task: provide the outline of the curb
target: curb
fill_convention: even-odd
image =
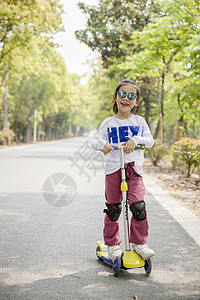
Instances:
[[[200,247],[200,218],[190,211],[189,209],[182,205],[174,198],[165,191],[158,185],[156,183],[150,176],[145,174],[143,178],[144,183],[146,188],[163,207],[163,208],[167,210],[170,214],[185,230],[195,241]]]

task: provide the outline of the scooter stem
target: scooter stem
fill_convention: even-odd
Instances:
[[[125,159],[124,148],[125,147],[121,146],[121,175],[122,179],[121,186],[122,195],[123,209],[123,213],[124,231],[125,249],[126,250],[130,250],[129,233],[129,225],[128,212],[127,195],[128,185],[127,187],[125,168]]]

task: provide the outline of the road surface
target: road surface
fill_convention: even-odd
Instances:
[[[146,198],[150,228],[148,244],[156,252],[156,256],[152,258],[153,268],[150,277],[146,276],[143,269],[137,269],[126,271],[122,270],[116,279],[113,275],[111,267],[100,262],[95,256],[96,241],[102,239],[102,234],[104,201],[104,187],[103,154],[90,151],[87,137],[83,137],[44,143],[0,150],[0,224],[1,228],[0,243],[0,300],[20,300],[103,299],[123,299],[132,300],[135,294],[139,300],[185,300],[200,299],[200,247],[186,231],[156,199],[149,188],[146,192]],[[123,240],[123,227],[120,234]]]

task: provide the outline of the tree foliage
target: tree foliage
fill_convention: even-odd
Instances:
[[[128,77],[137,81],[142,89],[141,98],[144,104],[140,112],[144,115],[149,125],[156,123],[154,134],[157,138],[160,121],[163,124],[164,140],[169,143],[173,143],[173,139],[178,129],[175,128],[177,123],[183,135],[197,138],[200,134],[200,94],[198,86],[199,84],[199,48],[200,30],[199,25],[200,17],[200,13],[198,1],[192,0],[185,0],[177,1],[173,0],[143,1],[105,1],[101,0],[97,8],[91,7],[81,4],[79,5],[88,18],[86,30],[77,32],[77,37],[83,42],[93,49],[93,47],[97,50],[103,61],[103,66],[107,69],[107,73],[115,84],[124,77]],[[113,18],[111,11],[117,8],[119,3],[119,16],[117,12]],[[117,40],[117,44],[112,43],[112,39]],[[126,14],[126,8],[130,13],[130,15]],[[105,57],[103,50],[107,51]],[[104,18],[105,22],[101,22]]]
[[[38,138],[45,139],[60,138],[96,127],[107,117],[112,113],[113,100],[112,95],[118,82],[125,77],[133,79],[138,83],[141,89],[141,103],[140,114],[144,116],[155,136],[164,136],[164,142],[171,144],[182,136],[200,139],[200,93],[199,89],[200,77],[199,47],[200,39],[200,11],[198,1],[194,0],[160,0],[150,1],[100,0],[97,7],[79,3],[79,8],[87,18],[86,28],[76,32],[77,39],[98,53],[98,60],[89,63],[92,72],[87,85],[80,85],[80,76],[68,73],[64,62],[52,41],[51,36],[58,31],[63,30],[61,17],[62,7],[58,0],[12,1],[0,2],[0,79],[3,84],[7,64],[9,72],[9,115],[10,127],[14,132],[16,141],[29,141],[31,136],[31,128],[33,128],[33,112],[37,108],[39,125]],[[5,91],[2,84],[0,91],[0,138],[2,141],[4,95]],[[161,123],[164,129],[158,134]]]
[[[63,10],[62,11],[62,6],[59,2],[59,0],[45,0],[41,1],[37,0],[32,1],[28,0],[12,0],[8,1],[1,1],[0,6],[0,65],[0,70],[4,69],[4,65],[9,61],[12,50],[13,51],[17,48],[23,49],[30,46],[29,44],[30,40],[37,36],[44,34],[50,39],[53,34],[61,30],[63,31],[61,14]]]
[[[76,31],[76,35],[79,40],[89,46],[92,50],[96,50],[100,53],[103,65],[106,69],[111,63],[111,58],[120,58],[126,54],[126,49],[120,49],[121,39],[129,40],[133,30],[141,31],[145,25],[152,21],[153,18],[156,11],[158,11],[158,6],[152,0],[151,8],[148,7],[148,0],[137,1],[117,0],[101,0],[98,7],[90,6],[80,1],[78,5],[87,18],[87,24],[86,29]]]
[[[62,6],[58,0],[30,1],[19,1],[5,1],[0,4],[0,26],[1,30],[0,37],[1,42],[0,55],[0,77],[2,84],[5,78],[4,74],[8,69],[9,75],[8,87],[9,93],[9,126],[14,132],[16,142],[32,141],[32,134],[34,118],[34,111],[38,110],[38,139],[50,139],[66,137],[68,133],[75,134],[84,127],[91,128],[93,123],[88,87],[82,87],[80,83],[80,77],[69,74],[64,61],[56,49],[56,45],[52,41],[52,35],[63,29],[61,16],[62,10]],[[2,137],[7,138],[8,133],[12,131],[8,128],[4,129],[3,119],[4,117],[4,96],[5,90],[3,84],[0,89],[0,137],[2,143]]]
[[[200,166],[200,141],[195,139],[187,138],[182,138],[173,145],[173,149],[177,158],[179,161],[179,163],[183,163],[187,171],[187,177],[189,178],[196,168]]]

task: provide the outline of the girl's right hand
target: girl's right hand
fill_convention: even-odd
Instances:
[[[110,151],[114,151],[114,150],[108,142],[104,145],[104,146],[102,150],[102,152],[105,154],[103,155],[107,155]]]

